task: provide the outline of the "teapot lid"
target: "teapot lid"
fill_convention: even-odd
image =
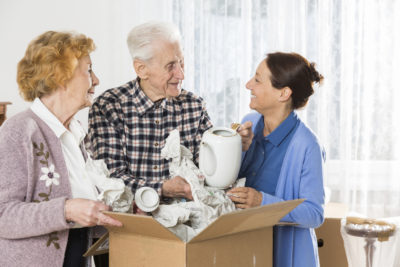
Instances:
[[[224,137],[231,137],[236,135],[237,133],[237,132],[229,128],[221,127],[217,127],[212,129],[211,128],[211,133],[217,136]]]

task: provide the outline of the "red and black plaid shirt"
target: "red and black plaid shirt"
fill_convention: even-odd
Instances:
[[[90,142],[88,146],[95,159],[104,159],[112,177],[119,177],[123,179],[126,185],[131,187],[133,193],[142,186],[151,186],[161,194],[162,182],[169,178],[169,161],[161,158],[161,149],[165,146],[165,141],[171,131],[177,128],[180,132],[181,144],[190,149],[194,156],[196,164],[198,161],[199,145],[204,132],[212,126],[211,122],[202,99],[194,94],[183,89],[178,97],[171,99],[164,99],[153,103],[144,93],[140,87],[138,78],[119,87],[110,89],[98,97],[89,112],[89,129],[88,138]]]

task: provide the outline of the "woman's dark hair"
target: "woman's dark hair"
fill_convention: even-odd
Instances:
[[[315,68],[315,63],[310,63],[302,56],[296,53],[287,53],[278,52],[267,54],[265,61],[271,73],[271,82],[274,87],[278,89],[281,89],[288,86],[292,91],[292,109],[298,109],[304,107],[307,103],[309,98],[314,92],[313,86],[315,81],[320,84],[324,78]]]

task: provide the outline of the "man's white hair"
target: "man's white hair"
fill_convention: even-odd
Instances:
[[[127,40],[129,51],[133,60],[140,59],[146,61],[153,57],[153,46],[155,41],[165,40],[173,43],[177,41],[180,45],[181,40],[181,36],[178,29],[174,24],[166,22],[161,22],[155,21],[142,24],[135,27],[129,32]]]

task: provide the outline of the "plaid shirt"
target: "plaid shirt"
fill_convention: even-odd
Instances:
[[[116,88],[109,89],[97,98],[89,113],[89,129],[88,138],[90,142],[88,146],[95,159],[104,159],[112,177],[121,177],[127,186],[131,187],[133,193],[142,186],[152,187],[158,191],[160,195],[163,182],[169,178],[169,161],[161,158],[161,151],[170,132],[175,129],[179,130],[182,145],[190,149],[194,156],[196,164],[198,161],[199,145],[204,132],[212,126],[211,122],[202,99],[194,94],[183,89],[178,97],[171,99],[163,99],[153,103],[144,93],[139,85],[139,78]]]

